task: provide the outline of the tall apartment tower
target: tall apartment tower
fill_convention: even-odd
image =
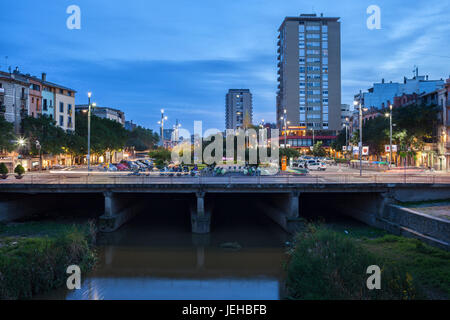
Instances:
[[[282,128],[284,122],[280,120],[286,109],[287,119],[290,126],[305,126],[309,129],[322,130],[341,130],[341,63],[340,40],[340,18],[325,17],[314,14],[302,14],[298,17],[286,17],[279,28],[278,45],[278,65],[277,120],[278,127]]]
[[[233,129],[242,128],[248,125],[252,124],[253,109],[252,106],[252,95],[249,89],[230,89],[226,95],[226,121],[225,125],[226,129]]]

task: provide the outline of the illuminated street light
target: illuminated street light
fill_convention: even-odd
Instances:
[[[359,141],[359,151],[360,169],[360,176],[362,176],[362,119],[363,111],[367,111],[368,109],[362,107],[361,98],[362,94],[360,90],[360,96],[359,94],[360,99],[358,103],[358,101],[354,101],[354,104],[355,106],[359,104]]]
[[[96,106],[96,104],[94,102],[91,106],[91,101],[90,101],[92,94],[91,92],[88,92],[88,152],[87,157],[88,169],[88,173],[89,175],[90,167],[90,144],[91,126],[91,108]]]
[[[390,112],[386,113],[385,116],[388,117],[389,117],[390,125],[390,149],[389,168],[391,168],[392,162],[392,125],[392,111],[393,107],[392,104],[389,106]]]
[[[163,134],[164,122],[168,119],[167,116],[164,116],[164,109],[161,109],[161,120],[157,122],[160,126],[161,142],[161,146],[164,146],[164,138]]]

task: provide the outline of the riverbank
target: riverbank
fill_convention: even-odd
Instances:
[[[94,244],[96,232],[94,223],[74,224],[54,222],[25,222],[19,223],[0,224],[0,299],[24,299],[31,298],[36,295],[65,285],[67,277],[66,270],[68,266],[74,264],[79,266],[83,275],[91,269],[95,262]]]
[[[349,227],[337,224],[319,225],[309,224],[302,233],[297,236],[295,244],[290,253],[290,257],[287,267],[287,299],[450,299],[450,253],[427,245],[418,240],[391,235],[381,230],[362,225]],[[382,269],[381,282],[381,290],[367,290],[366,281],[369,276],[365,271],[369,265],[377,265]]]

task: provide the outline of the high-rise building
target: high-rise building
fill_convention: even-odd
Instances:
[[[286,17],[279,28],[278,53],[278,74],[277,109],[277,125],[281,129],[285,122],[279,119],[286,114],[290,126],[303,126],[308,129],[325,130],[341,130],[341,64],[340,41],[340,23],[338,18],[318,16],[314,14],[302,14],[298,17]]]
[[[249,89],[230,89],[226,95],[226,124],[225,122],[226,129],[234,129],[247,127],[247,126],[252,124],[253,109],[252,108],[252,95]]]

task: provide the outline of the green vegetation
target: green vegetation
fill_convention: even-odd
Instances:
[[[404,207],[413,207],[417,206],[431,204],[429,205],[435,204],[446,203],[450,202],[450,198],[446,199],[431,200],[425,201],[414,201],[404,202],[398,201],[399,204]]]
[[[86,113],[81,112],[76,114],[75,123],[75,132],[65,131],[61,128],[57,126],[55,121],[46,115],[42,115],[37,118],[29,117],[25,117],[22,121],[22,126],[25,137],[28,143],[21,150],[22,153],[27,155],[58,154],[67,153],[73,156],[76,163],[82,163],[83,159],[87,153],[87,135],[88,117]],[[151,130],[140,127],[136,127],[133,131],[129,132],[119,123],[110,119],[106,119],[91,115],[91,152],[94,159],[101,156],[105,156],[107,152],[118,151],[122,151],[124,147],[139,151],[153,148],[159,139],[158,135]],[[13,126],[6,122],[0,120],[0,149],[6,149],[11,150],[15,147],[11,143]],[[36,146],[38,140],[41,147],[39,151]],[[111,159],[105,159],[106,162],[111,162]]]
[[[298,158],[300,155],[299,151],[297,149],[291,148],[280,148],[279,151],[279,157],[281,160],[281,157],[286,156],[288,160],[291,158]]]
[[[425,143],[436,142],[436,134],[435,130],[438,119],[439,107],[435,105],[428,106],[423,104],[415,104],[407,106],[394,108],[392,111],[392,118],[395,125],[393,128],[393,144],[398,145],[399,155],[403,158],[407,157],[413,159],[417,151],[422,150]],[[364,145],[369,146],[370,154],[377,155],[384,154],[384,145],[389,144],[389,118],[384,115],[390,111],[386,109],[380,111],[380,115],[374,118],[364,121],[363,126],[363,133]],[[345,143],[345,128],[339,134],[336,141],[331,145],[335,150],[340,151]],[[359,130],[356,130],[352,136],[351,141],[353,145],[357,145],[359,141]]]
[[[128,137],[126,143],[126,147],[130,148],[134,147],[136,151],[142,151],[151,149],[158,143],[159,139],[158,134],[149,129],[146,129],[140,126],[138,126],[128,133]]]
[[[64,285],[67,278],[66,270],[69,265],[75,264],[80,266],[82,272],[87,272],[93,267],[95,260],[95,255],[92,247],[95,240],[95,226],[91,223],[80,225],[71,225],[60,223],[29,222],[5,225],[0,224],[0,299],[19,299],[30,298],[35,295]]]
[[[19,164],[15,167],[14,171],[16,174],[20,176],[24,174],[25,172],[25,170],[21,164]]]
[[[5,151],[12,151],[14,147],[13,140],[14,142],[13,128],[13,124],[7,121],[3,115],[0,115],[0,152]]]
[[[149,152],[149,154],[150,158],[154,159],[154,162],[157,167],[164,166],[162,165],[168,164],[171,158],[171,152],[168,150],[163,148],[159,148]]]
[[[287,267],[287,299],[294,299],[441,299],[447,299],[450,295],[450,253],[424,244],[418,240],[388,235],[385,231],[363,226],[347,228],[333,225],[328,226],[308,224],[302,232],[297,235],[295,245],[290,252],[290,257]],[[366,286],[367,275],[366,270],[369,265],[378,265],[381,269],[381,290],[368,290]]]
[[[0,163],[0,175],[4,176],[8,174],[8,169],[4,163]]]
[[[362,242],[362,246],[369,251],[381,258],[393,264],[400,265],[412,275],[415,281],[419,294],[418,298],[435,299],[450,299],[450,252],[435,248],[425,244],[417,239],[406,238],[392,235],[385,235],[383,237]]]
[[[323,148],[322,143],[323,145],[322,141],[318,141],[313,147],[312,154],[313,155],[317,157],[325,157],[326,155],[326,150]]]

